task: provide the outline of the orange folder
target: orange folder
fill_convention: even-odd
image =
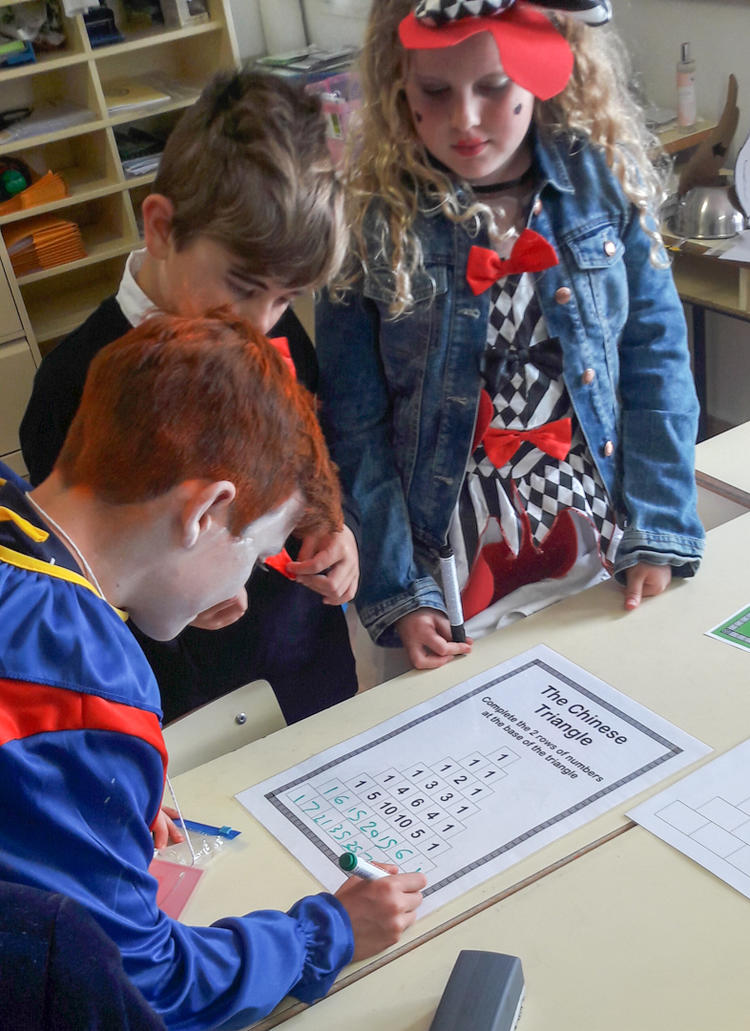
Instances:
[[[52,213],[35,217],[3,227],[3,235],[15,274],[20,276],[80,259],[86,256],[79,228],[76,223],[62,219]]]

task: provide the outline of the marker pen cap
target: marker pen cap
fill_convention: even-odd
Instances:
[[[338,860],[340,868],[350,874],[368,880],[373,880],[387,877],[388,873],[384,870],[361,858],[348,852],[341,855]]]

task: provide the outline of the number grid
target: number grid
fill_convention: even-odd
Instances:
[[[267,792],[263,797],[315,847],[334,863],[345,849],[377,862],[395,863],[402,871],[435,869],[430,857],[445,854],[456,834],[463,834],[481,811],[481,797],[501,783],[506,791],[510,765],[519,756],[508,748],[499,748],[493,756],[474,752],[458,760],[448,757],[432,765],[413,762],[404,769],[391,768],[337,782],[325,777],[356,757],[366,761],[369,752],[426,722],[453,709],[536,666],[644,734],[664,749],[655,759],[542,822],[428,885],[423,894],[428,896],[485,865],[681,753],[682,749],[628,714],[536,657],[425,713]],[[445,805],[454,803],[454,798],[440,798],[446,794],[456,795],[455,803],[475,806],[460,818]],[[481,772],[492,774],[492,785],[476,776]],[[479,791],[473,803],[470,791]],[[334,802],[320,793],[333,794]],[[453,775],[461,779],[457,783],[450,780]],[[502,754],[502,764],[495,759]]]

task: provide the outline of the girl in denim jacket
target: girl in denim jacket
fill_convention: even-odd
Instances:
[[[363,56],[364,109],[347,172],[354,242],[352,272],[342,288],[321,299],[315,317],[324,426],[344,483],[361,507],[363,540],[358,611],[374,642],[404,646],[413,667],[436,668],[471,646],[453,641],[437,572],[439,550],[448,543],[455,553],[467,632],[477,636],[614,574],[625,587],[626,610],[665,589],[673,576],[693,576],[702,554],[703,531],[697,516],[693,464],[698,409],[689,364],[684,317],[653,216],[662,198],[662,180],[648,157],[653,141],[628,93],[620,46],[605,24],[611,15],[610,0],[420,0],[379,0],[373,6]]]

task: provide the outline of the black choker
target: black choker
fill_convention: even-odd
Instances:
[[[523,174],[513,179],[485,185],[476,185],[470,184],[472,191],[477,194],[487,194],[507,190],[524,184],[530,181],[534,178],[534,170],[533,165],[530,165]]]

